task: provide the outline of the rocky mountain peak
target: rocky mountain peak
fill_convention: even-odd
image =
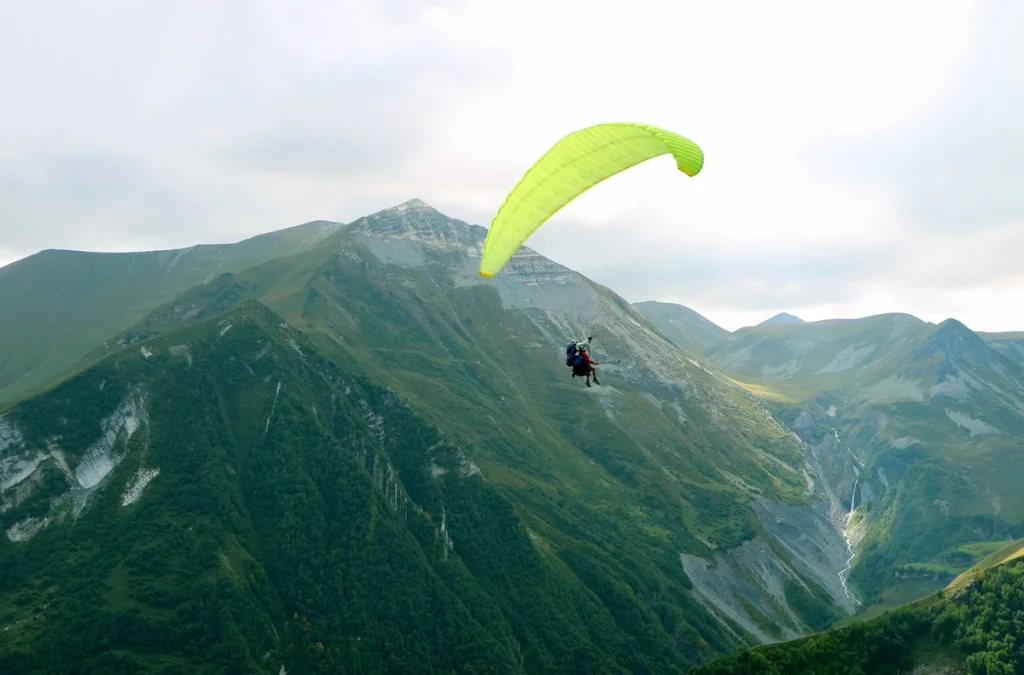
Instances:
[[[936,351],[940,351],[950,357],[969,358],[984,362],[991,360],[992,356],[992,351],[982,338],[960,321],[950,318],[939,324],[930,343]]]
[[[395,248],[411,241],[433,251],[461,253],[471,260],[469,275],[475,278],[475,269],[481,256],[483,243],[487,235],[487,229],[446,215],[419,199],[414,198],[403,203],[377,212],[354,222],[347,231],[378,241],[378,246]],[[552,283],[565,284],[573,277],[569,270],[526,246],[522,246],[499,274],[500,278],[531,285]],[[385,250],[375,247],[375,253],[384,255],[385,259],[394,259]]]
[[[389,240],[410,240],[424,244],[431,248],[443,250],[454,250],[479,249],[486,235],[484,228],[450,218],[419,199],[412,199],[357,220],[350,226],[349,231],[367,236]]]
[[[406,211],[410,210],[417,211],[431,211],[436,213],[438,211],[419,198],[412,198],[403,203],[389,209],[387,210]]]

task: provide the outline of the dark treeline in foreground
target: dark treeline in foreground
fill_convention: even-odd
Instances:
[[[749,650],[692,669],[690,675],[797,675],[825,674],[834,675],[881,675],[911,672],[920,663],[951,661],[967,662],[967,672],[976,675],[1012,675],[1024,673],[1024,560],[987,570],[957,598],[936,597],[888,613],[873,620],[788,643]]]

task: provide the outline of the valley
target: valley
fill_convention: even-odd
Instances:
[[[1003,546],[938,593],[852,625],[773,646],[743,650],[739,654],[696,667],[693,675],[739,675],[745,673],[763,673],[771,675],[794,675],[811,671],[835,673],[862,672],[924,673],[930,675],[968,675],[991,673],[1017,673],[1024,667],[1024,659],[1015,642],[1024,629],[1021,618],[1024,599],[1022,590],[1024,539]]]

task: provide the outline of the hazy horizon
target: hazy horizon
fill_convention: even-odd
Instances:
[[[953,316],[977,331],[1024,330],[1009,308],[1024,306],[1024,190],[1024,138],[1016,131],[1024,102],[1024,44],[1014,32],[1024,20],[1024,5],[1010,0],[888,3],[872,0],[851,10],[807,1],[737,8],[685,2],[670,6],[644,1],[625,15],[613,3],[569,2],[552,7],[534,0],[508,7],[474,0],[321,3],[299,7],[190,0],[166,8],[110,0],[101,10],[45,1],[6,6],[0,34],[0,82],[18,104],[0,108],[9,141],[0,152],[0,266],[50,248],[101,251],[151,250],[231,242],[316,219],[346,222],[417,196],[451,217],[485,226],[524,170],[565,133],[599,122],[629,120],[661,125],[699,142],[707,155],[702,174],[688,180],[663,156],[608,180],[567,206],[526,243],[532,248],[612,289],[630,301],[657,300],[687,305],[727,329],[754,324],[784,310],[809,321],[902,312],[936,323]]]

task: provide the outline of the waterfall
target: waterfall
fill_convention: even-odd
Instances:
[[[854,599],[851,595],[846,583],[846,577],[852,567],[854,556],[853,546],[849,536],[849,527],[854,513],[857,488],[860,480],[856,478],[851,497],[850,508],[843,531],[843,535],[846,542],[849,555],[846,566],[839,574],[840,580],[847,598]]]

